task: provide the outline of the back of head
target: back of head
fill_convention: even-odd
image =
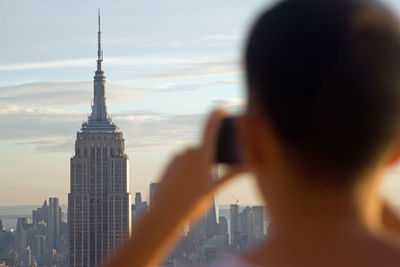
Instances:
[[[261,111],[271,123],[274,131],[286,147],[294,162],[301,168],[313,168],[317,172],[335,174],[335,180],[319,181],[340,184],[347,184],[353,182],[350,177],[354,177],[378,157],[393,139],[398,130],[400,114],[400,37],[397,20],[386,8],[374,1],[351,0],[284,0],[260,16],[251,33],[247,47],[245,59],[249,92],[249,104]]]

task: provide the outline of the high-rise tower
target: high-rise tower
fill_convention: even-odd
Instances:
[[[129,236],[131,220],[130,209],[130,195],[128,191],[128,158],[125,152],[123,134],[112,121],[107,112],[105,92],[105,77],[102,68],[103,55],[101,45],[100,11],[98,17],[98,41],[97,68],[94,78],[94,96],[91,114],[78,132],[75,144],[75,153],[70,162],[70,192],[68,196],[69,251],[69,266],[98,266],[112,252],[121,241]]]

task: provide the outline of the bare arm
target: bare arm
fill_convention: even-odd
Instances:
[[[179,232],[183,227],[185,221],[194,221],[203,215],[205,209],[210,205],[213,193],[221,185],[231,177],[245,169],[242,167],[232,168],[226,176],[217,181],[213,181],[212,176],[212,171],[215,155],[215,151],[217,136],[221,120],[225,115],[223,111],[217,109],[210,117],[205,130],[202,143],[200,147],[190,149],[175,158],[167,168],[157,189],[150,211],[143,215],[135,227],[131,238],[109,261],[105,266],[153,266],[165,256],[177,240]]]

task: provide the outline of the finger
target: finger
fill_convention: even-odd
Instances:
[[[215,153],[215,149],[219,131],[220,129],[221,123],[223,119],[226,115],[226,111],[223,109],[219,108],[215,110],[214,110],[209,117],[204,131],[203,138],[202,148],[206,150],[209,156],[213,157]]]
[[[245,173],[250,172],[250,168],[245,164],[240,164],[242,165],[237,165],[230,167],[227,173],[223,176],[217,180],[216,180],[214,185],[215,189],[216,190],[225,184],[229,181],[241,174]]]

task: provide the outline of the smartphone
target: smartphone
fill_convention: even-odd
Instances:
[[[226,164],[237,164],[243,162],[243,160],[238,144],[237,139],[236,118],[232,116],[224,119],[220,128],[217,141],[217,153],[216,162]]]

